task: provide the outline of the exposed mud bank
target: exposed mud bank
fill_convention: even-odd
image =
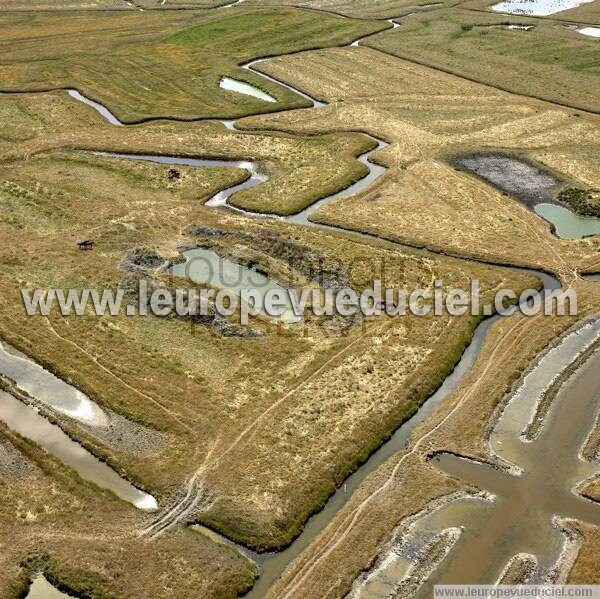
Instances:
[[[520,157],[499,153],[476,153],[452,158],[450,162],[453,166],[473,174],[502,191],[516,198],[530,208],[542,202],[556,202],[555,195],[564,183],[550,172],[535,164]]]
[[[448,554],[414,596],[425,597],[431,592],[432,585],[465,583],[492,584],[507,576],[536,583],[553,583],[565,580],[577,554],[580,542],[572,526],[565,524],[569,519],[600,525],[600,506],[581,497],[576,491],[581,481],[598,473],[600,466],[585,461],[578,449],[588,444],[587,432],[596,421],[598,410],[595,399],[600,386],[595,374],[599,360],[600,319],[592,318],[578,323],[540,354],[498,407],[490,423],[488,437],[490,461],[500,460],[492,464],[448,453],[438,453],[430,461],[447,475],[465,482],[470,489],[492,492],[492,502],[477,507],[468,505],[465,499],[432,504],[438,519],[432,533],[441,533],[451,526],[458,526],[465,531]],[[535,566],[529,557],[519,565],[513,560],[524,554],[535,557]],[[367,575],[379,583],[377,569]],[[533,422],[536,434],[526,435]],[[548,392],[552,401],[541,401]],[[428,536],[421,535],[422,543],[428,542]],[[425,562],[431,556],[425,555],[419,558]],[[407,568],[402,579],[410,575]]]
[[[25,456],[13,445],[5,438],[0,435],[0,480],[7,481],[14,481],[28,478],[41,472],[39,468]]]
[[[565,187],[567,183],[556,175],[540,165],[516,155],[498,153],[484,152],[452,157],[449,162],[456,168],[467,171],[521,202],[539,216],[549,223],[552,233],[562,239],[579,239],[600,233],[600,219],[594,218],[597,198],[594,190],[580,190],[570,187]]]
[[[346,599],[364,599],[411,598],[454,546],[462,533],[462,527],[450,519],[444,520],[444,511],[451,506],[464,503],[489,501],[492,499],[483,493],[477,494],[455,493],[455,494],[435,500],[419,512],[403,520],[395,529],[390,540],[385,546],[373,565],[356,579]]]

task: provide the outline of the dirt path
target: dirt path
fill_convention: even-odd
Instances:
[[[291,583],[283,595],[284,599],[291,597],[297,592],[302,596],[301,585],[312,573],[347,537],[363,513],[375,499],[392,485],[397,474],[404,463],[411,457],[416,455],[430,438],[444,426],[478,391],[485,377],[493,367],[509,353],[513,353],[515,349],[521,342],[521,337],[527,331],[525,325],[539,319],[539,315],[528,319],[521,318],[506,331],[502,335],[497,341],[497,345],[487,358],[484,368],[478,376],[478,382],[465,391],[449,412],[433,427],[416,440],[409,451],[401,457],[384,483],[352,510],[346,517],[332,532],[329,540],[325,541],[324,546],[302,566],[291,579]]]
[[[182,415],[170,409],[151,396],[132,386],[104,365],[93,355],[84,348],[75,342],[59,334],[46,316],[44,320],[51,331],[56,337],[62,341],[71,345],[86,356],[103,371],[116,380],[125,387],[136,394],[148,400],[164,412],[181,426],[190,432],[193,432],[192,427],[182,420]]]

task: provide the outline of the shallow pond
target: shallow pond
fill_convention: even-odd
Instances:
[[[47,405],[59,412],[86,424],[97,426],[106,426],[108,422],[107,417],[97,404],[92,401],[80,391],[63,381],[17,350],[0,341],[0,374],[12,379],[18,387],[34,398]]]
[[[276,281],[264,274],[235,262],[223,258],[213,251],[200,248],[183,252],[186,262],[172,266],[169,271],[173,276],[188,279],[199,285],[203,285],[210,288],[228,289],[239,295],[244,290],[256,289],[264,299],[268,292],[277,290],[283,293],[287,299],[285,308],[281,316],[276,317],[285,323],[290,324],[300,322],[302,318],[295,314],[288,290],[281,286]]]
[[[80,445],[67,436],[61,429],[44,418],[33,408],[27,406],[6,392],[0,391],[0,420],[17,433],[26,438],[31,440],[57,458],[66,465],[72,468],[84,479],[94,483],[100,487],[109,490],[122,499],[143,510],[153,510],[157,508],[157,502],[152,496],[137,489],[130,483],[121,477],[105,463],[99,460]]]
[[[587,3],[594,0],[507,0],[491,6],[492,10],[497,12],[526,15],[539,16],[544,16],[571,9]]]
[[[261,100],[272,103],[278,102],[275,98],[252,85],[242,81],[227,77],[222,77],[219,86],[223,89],[246,95],[252,96]]]
[[[566,239],[579,239],[589,235],[600,234],[600,219],[592,217],[583,217],[557,203],[554,197],[557,192],[564,184],[550,173],[538,166],[518,157],[499,154],[474,154],[453,159],[450,163],[475,175],[519,200],[540,216],[553,225],[557,236]]]
[[[534,211],[540,216],[554,225],[557,234],[560,238],[567,239],[580,239],[586,236],[600,234],[600,218],[586,217],[579,215],[564,207],[554,204],[541,203],[535,206]]]
[[[590,27],[585,27],[578,30],[577,31],[581,34],[592,37],[596,38],[600,38],[600,27],[596,27],[588,26]]]

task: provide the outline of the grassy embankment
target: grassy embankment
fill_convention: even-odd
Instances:
[[[290,91],[238,67],[239,64],[264,55],[275,55],[317,47],[343,45],[361,35],[384,28],[387,24],[354,20],[290,8],[280,9],[241,8],[218,11],[154,11],[150,13],[80,13],[67,17],[51,13],[6,15],[1,17],[2,27],[9,27],[10,34],[3,47],[3,64],[0,68],[3,90],[34,90],[73,87],[109,107],[122,121],[133,122],[160,117],[195,119],[202,117],[231,118],[249,114],[308,106],[308,102]],[[249,96],[220,89],[219,80],[225,75],[245,81],[263,90],[277,99],[277,103],[268,103]]]
[[[3,479],[0,484],[0,528],[2,539],[0,594],[7,598],[24,597],[31,577],[41,571],[56,586],[77,596],[110,598],[140,596],[171,597],[175,591],[179,597],[235,597],[251,585],[256,574],[255,566],[232,550],[213,543],[190,531],[180,530],[174,534],[149,543],[137,537],[136,530],[147,522],[148,517],[111,495],[82,480],[46,453],[0,425],[0,435],[12,445],[31,466],[27,473]]]
[[[600,84],[598,72],[597,41],[563,28],[559,22],[490,13],[486,14],[453,8],[434,11],[425,15],[414,15],[404,21],[395,34],[377,36],[366,41],[365,45],[386,51],[394,55],[434,67],[518,94],[536,97],[581,109],[600,112],[597,89]],[[534,30],[528,31],[507,29],[508,24],[534,25]]]
[[[91,110],[59,94],[7,96],[2,103],[9,125],[1,148],[10,159],[1,166],[3,202],[2,235],[14,241],[3,245],[2,336],[106,407],[163,433],[165,444],[149,454],[137,455],[101,442],[84,431],[66,425],[71,434],[164,502],[202,461],[213,444],[215,464],[207,477],[208,487],[219,499],[208,516],[226,530],[240,529],[233,535],[263,547],[282,545],[294,535],[303,519],[321,503],[328,492],[374,448],[400,420],[410,413],[461,350],[473,324],[470,319],[393,321],[348,347],[331,370],[320,368],[348,344],[348,338],[329,337],[315,325],[287,337],[273,334],[273,327],[263,322],[252,323],[268,333],[262,340],[224,339],[205,327],[197,327],[193,337],[186,321],[151,318],[24,318],[19,288],[117,287],[124,275],[119,266],[130,251],[146,246],[167,258],[177,256],[177,247],[196,242],[184,232],[193,223],[257,235],[270,230],[311,248],[349,272],[350,283],[360,291],[373,276],[373,267],[356,268],[357,260],[386,261],[392,270],[388,282],[412,288],[431,285],[437,275],[449,285],[466,286],[472,277],[478,277],[487,291],[501,284],[526,286],[529,279],[518,276],[507,281],[503,271],[384,245],[376,249],[332,235],[267,221],[252,221],[235,214],[204,208],[202,200],[244,175],[238,171],[181,168],[181,180],[169,183],[166,166],[115,160],[65,151],[70,148],[176,153],[180,146],[192,155],[228,150],[246,156],[265,151],[291,167],[300,156],[321,167],[329,152],[339,161],[339,153],[315,139],[281,135],[230,133],[217,124],[153,124],[130,129],[109,127]],[[272,439],[257,449],[249,436],[222,464],[218,459],[233,439],[277,401],[295,389],[291,400],[260,421],[259,432]],[[75,241],[91,237],[97,243],[95,252],[79,253]],[[234,234],[228,251],[242,257],[250,251]],[[270,500],[277,510],[260,503],[263,491],[275,485]],[[313,183],[296,176],[295,183],[316,189],[319,171],[315,167]],[[252,257],[273,264],[277,257],[254,251]],[[334,447],[340,462],[332,470],[330,452]],[[429,381],[424,388],[416,372],[428,373]],[[440,334],[445,343],[432,350]],[[334,140],[352,139],[344,134]],[[298,469],[289,467],[300,459]]]
[[[309,120],[294,112],[246,118],[241,121],[241,127],[278,128],[287,131],[311,133],[324,129],[359,129],[390,141],[390,147],[373,156],[390,168],[389,172],[365,194],[326,206],[313,215],[313,220],[371,233],[406,244],[493,262],[536,267],[560,273],[576,268],[591,268],[598,263],[599,237],[575,241],[559,240],[551,231],[547,223],[521,204],[473,177],[456,171],[448,163],[449,157],[465,153],[500,150],[528,157],[550,168],[572,187],[600,188],[598,164],[598,123],[596,117],[575,115],[575,111],[553,107],[394,58],[368,48],[330,49],[274,59],[260,68],[327,99],[332,105],[316,111]],[[401,36],[390,32],[374,38]]]

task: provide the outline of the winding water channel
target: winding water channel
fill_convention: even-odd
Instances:
[[[299,537],[286,550],[273,554],[255,554],[244,549],[244,553],[259,564],[262,576],[247,597],[260,598],[265,596],[268,589],[289,563],[310,545],[361,484],[367,476],[379,468],[386,460],[399,451],[404,450],[415,427],[426,418],[458,387],[470,370],[478,356],[485,338],[490,328],[500,317],[496,316],[483,320],[475,329],[473,337],[453,372],[447,377],[439,389],[428,399],[414,416],[397,429],[393,436],[376,451],[329,499],[323,509],[309,519]],[[133,160],[143,160],[168,164],[178,164],[195,167],[221,166],[248,170],[249,178],[245,182],[221,191],[208,201],[207,205],[213,207],[226,207],[252,217],[280,218],[272,215],[251,213],[231,206],[230,197],[239,190],[258,185],[267,180],[268,175],[259,163],[251,161],[208,160],[156,155],[140,155],[117,153],[100,153],[104,156]],[[282,219],[286,222],[342,232],[346,235],[365,240],[380,240],[374,236],[350,232],[340,229],[311,222],[309,217],[324,204],[348,197],[365,190],[384,174],[386,169],[372,162],[372,155],[388,145],[383,141],[377,140],[377,147],[359,157],[360,161],[370,169],[368,175],[348,188],[321,200],[299,213]],[[112,125],[125,126],[106,107],[85,97],[77,90],[68,90],[71,97],[94,108]],[[280,85],[310,101],[313,108],[319,108],[325,104],[289,85],[256,71],[254,67],[265,59],[258,59],[242,66],[269,81]],[[518,271],[533,273],[542,280],[545,290],[560,289],[560,284],[557,279],[545,273],[525,269],[513,268]],[[220,121],[229,129],[235,129],[235,121]],[[357,40],[351,45],[359,45],[362,40]]]
[[[112,492],[122,499],[143,510],[154,510],[158,507],[156,501],[152,496],[137,489],[130,483],[121,477],[105,463],[101,461],[65,434],[61,428],[51,423],[43,417],[33,408],[26,405],[8,393],[0,390],[0,420],[14,431],[31,440],[77,472],[84,479]]]
[[[100,407],[77,389],[66,383],[17,350],[0,341],[0,375],[7,377],[15,383],[18,388],[26,392],[35,399],[55,410],[80,422],[94,426],[102,427],[108,424],[106,416]]]
[[[574,518],[600,526],[600,506],[571,492],[579,483],[599,473],[600,465],[581,459],[580,451],[596,421],[600,383],[597,373],[600,363],[600,319],[596,319],[563,336],[559,342],[540,357],[511,396],[492,431],[489,442],[491,454],[501,458],[510,469],[503,471],[483,463],[450,454],[437,455],[431,462],[438,468],[480,490],[479,496],[453,498],[415,518],[408,519],[370,573],[357,581],[351,594],[352,599],[381,599],[394,595],[403,582],[414,576],[425,550],[435,541],[445,538],[450,553],[438,564],[429,564],[433,571],[418,591],[413,587],[411,597],[431,597],[433,584],[458,584],[467,581],[476,584],[492,584],[498,581],[510,560],[518,555],[534,556],[536,568],[530,575],[530,582],[539,584],[553,580],[566,540],[555,518]],[[564,382],[557,377],[572,365],[578,356],[582,356],[571,377]],[[553,393],[549,407],[543,401],[554,385],[562,383],[562,387]],[[583,353],[592,350],[590,358]]]

